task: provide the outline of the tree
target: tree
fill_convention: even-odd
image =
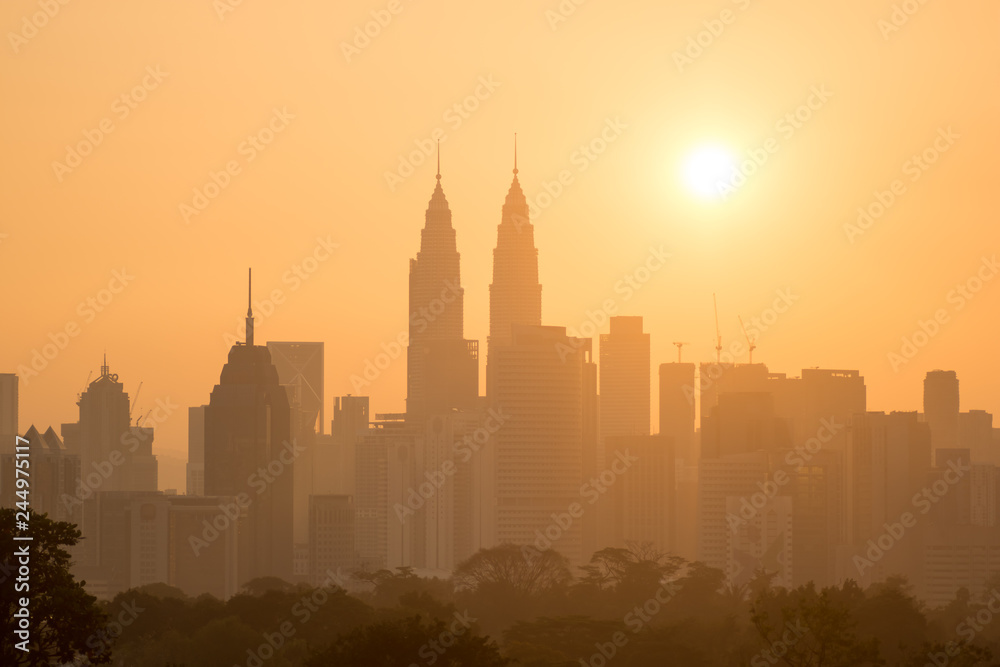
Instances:
[[[812,583],[792,591],[770,590],[762,592],[754,602],[751,611],[751,621],[765,645],[750,664],[771,664],[779,658],[792,667],[855,667],[881,665],[885,662],[880,656],[877,639],[860,639],[855,630],[857,623],[853,614],[865,597],[853,581],[847,581],[841,590],[834,587],[825,588],[818,593]]]
[[[0,589],[0,605],[3,637],[0,641],[0,665],[48,666],[53,661],[69,662],[78,656],[84,656],[94,664],[110,663],[110,651],[95,639],[106,624],[107,618],[98,606],[96,598],[86,593],[83,582],[75,580],[69,570],[70,556],[65,547],[75,546],[82,537],[76,526],[67,522],[52,521],[45,515],[31,514],[27,533],[33,541],[16,541],[5,537],[0,552],[3,574]],[[22,597],[28,600],[30,640],[27,653],[15,647],[19,619],[14,616]],[[3,507],[0,511],[0,535],[15,536],[16,509]],[[25,578],[18,571],[25,561],[28,573]],[[27,545],[27,557],[20,552]]]
[[[507,591],[523,597],[541,594],[568,585],[572,579],[566,557],[551,549],[540,551],[533,549],[526,551],[516,545],[507,543],[488,549],[482,549],[458,565],[453,576],[458,588],[477,590],[486,587]]]
[[[326,667],[331,664],[346,667],[394,667],[413,664],[434,664],[440,667],[504,667],[510,661],[502,657],[495,643],[490,639],[474,635],[469,627],[453,621],[450,625],[440,620],[425,622],[418,616],[380,622],[357,629],[342,636],[325,649],[313,655],[306,663],[307,667]]]

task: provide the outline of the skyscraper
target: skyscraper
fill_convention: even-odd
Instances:
[[[279,382],[286,390],[290,411],[291,438],[301,450],[296,459],[297,464],[293,481],[294,495],[294,536],[296,544],[306,544],[308,537],[308,518],[309,496],[319,493],[314,484],[314,474],[316,470],[316,437],[324,430],[324,342],[282,342],[268,341],[267,347],[278,374]]]
[[[932,449],[959,447],[959,382],[955,371],[934,370],[927,373],[924,382],[923,405],[925,418],[931,430]]]
[[[290,437],[290,413],[286,391],[281,385],[267,347],[254,344],[252,309],[248,306],[246,343],[233,345],[205,412],[205,491],[206,495],[243,496],[250,499],[245,508],[247,529],[240,532],[239,549],[240,560],[239,579],[240,584],[257,577],[271,575],[289,579],[292,575],[293,483],[293,464],[297,451]]]
[[[513,179],[502,208],[501,222],[498,227],[497,244],[493,253],[493,279],[490,288],[490,329],[487,354],[487,395],[492,397],[492,351],[511,342],[513,325],[541,326],[541,286],[538,280],[538,254],[534,244],[533,227],[529,219],[529,207],[518,180],[516,146],[515,142]]]
[[[610,317],[610,333],[600,335],[600,429],[602,440],[612,436],[650,435],[650,335],[643,332],[643,317]]]
[[[684,459],[686,465],[694,465],[698,459],[694,439],[695,427],[695,363],[662,363],[659,368],[659,433],[673,439],[676,458]]]
[[[549,543],[573,562],[580,562],[583,555],[582,527],[579,515],[567,525],[553,525],[553,515],[565,514],[574,503],[588,508],[583,514],[592,511],[590,497],[585,502],[581,489],[585,424],[586,365],[591,362],[591,340],[568,337],[563,327],[514,326],[512,341],[506,345],[493,347],[495,403],[508,418],[495,437],[495,533],[489,541],[495,543],[535,544],[541,551]]]
[[[407,414],[409,418],[422,418],[430,414],[457,408],[474,408],[478,394],[478,341],[466,341],[463,336],[464,290],[461,286],[460,261],[450,209],[442,188],[439,159],[436,185],[425,214],[425,225],[421,232],[421,246],[416,258],[410,260],[407,365]]]

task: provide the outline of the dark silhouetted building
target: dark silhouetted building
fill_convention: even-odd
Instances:
[[[281,385],[267,346],[254,345],[252,313],[248,306],[246,343],[233,345],[205,411],[205,494],[212,496],[232,496],[245,499],[246,530],[240,532],[239,549],[240,558],[239,583],[263,576],[275,576],[290,580],[292,576],[293,528],[293,478],[294,460],[299,452],[291,438],[290,412],[285,388]]]
[[[924,381],[923,408],[925,419],[931,429],[931,440],[933,449],[946,448],[955,448],[959,446],[959,414],[960,410],[959,391],[959,382],[955,371],[934,370],[927,373]]]

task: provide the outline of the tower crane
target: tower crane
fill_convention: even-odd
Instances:
[[[740,324],[747,341],[749,350],[749,362],[752,366],[753,362],[753,353],[756,348],[755,344],[750,338],[747,332],[741,316],[739,318]]]
[[[141,380],[133,398],[129,414],[129,421],[131,421],[132,414],[137,404],[137,400],[143,383]]]

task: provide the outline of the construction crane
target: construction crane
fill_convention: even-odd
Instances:
[[[673,342],[673,345],[677,347],[678,351],[678,362],[676,363],[681,363],[681,355],[682,347],[685,345],[690,344],[686,342]]]
[[[136,426],[144,425],[155,408],[151,408],[144,417],[138,418],[137,417]]]
[[[717,364],[721,364],[722,339],[719,325],[716,294],[713,292],[713,301],[715,312],[715,319],[717,334],[717,342],[716,346],[717,358]]]
[[[143,384],[141,380],[133,398],[129,414],[129,420],[131,421],[132,414],[137,404],[137,400]]]
[[[747,332],[741,316],[738,317],[738,318],[742,328],[748,344],[749,352],[749,362],[751,366],[753,363],[753,353],[756,348],[755,344],[750,338]]]
[[[78,393],[78,400],[82,398],[82,394],[86,391],[89,386],[91,377],[94,371],[90,370],[86,381],[84,387],[82,391]]]

